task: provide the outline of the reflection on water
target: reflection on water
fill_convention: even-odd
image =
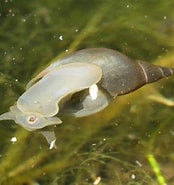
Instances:
[[[10,121],[0,121],[0,154],[1,158],[0,173],[0,184],[51,184],[55,185],[74,184],[105,184],[109,185],[116,184],[158,184],[173,183],[173,133],[172,125],[173,121],[173,108],[150,99],[148,94],[159,94],[172,101],[174,77],[170,77],[154,84],[146,86],[135,92],[115,99],[110,106],[98,114],[84,118],[78,119],[63,117],[63,123],[55,128],[57,149],[50,150],[42,135],[36,132],[29,132]],[[72,0],[62,1],[45,0],[43,3],[32,1],[28,2],[22,1],[3,1],[0,5],[1,9],[0,14],[1,23],[0,36],[1,40],[0,45],[0,94],[1,100],[0,113],[6,112],[24,90],[27,83],[36,73],[48,65],[48,61],[54,60],[68,52],[83,48],[94,47],[106,47],[119,50],[131,57],[153,62],[158,58],[162,59],[156,62],[164,66],[174,66],[172,51],[174,38],[173,21],[173,3],[162,0],[155,2],[140,1],[131,2],[127,0],[121,1],[84,1],[77,2]],[[155,168],[160,171],[154,171]]]

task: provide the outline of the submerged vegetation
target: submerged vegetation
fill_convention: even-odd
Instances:
[[[69,117],[62,117],[63,123],[54,128],[56,133],[57,141],[56,140],[57,149],[50,150],[48,145],[42,135],[37,132],[29,132],[17,125],[11,121],[0,121],[0,184],[5,185],[19,184],[24,185],[50,184],[55,185],[86,185],[90,184],[97,185],[167,185],[174,184],[174,174],[173,170],[174,156],[173,139],[174,135],[173,124],[174,120],[173,109],[173,92],[174,76],[153,84],[145,86],[137,91],[124,96],[117,97],[106,109],[101,112],[89,117],[77,119]],[[51,62],[67,53],[79,49],[93,47],[105,47],[118,50],[135,59],[140,59],[166,66],[174,67],[174,16],[173,9],[174,3],[162,0],[158,1],[116,1],[112,0],[106,1],[95,0],[90,2],[85,0],[78,2],[71,0],[64,1],[58,0],[31,1],[27,2],[21,0],[17,1],[4,1],[0,3],[0,18],[1,22],[0,37],[0,94],[1,100],[0,113],[6,112],[24,90],[27,83],[35,74]]]

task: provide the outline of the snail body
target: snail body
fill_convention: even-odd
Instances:
[[[117,51],[104,48],[92,48],[90,49],[83,49],[68,55],[53,63],[42,71],[27,84],[26,90],[19,98],[14,106],[10,107],[10,111],[1,115],[0,116],[0,120],[11,119],[15,121],[18,124],[29,130],[36,130],[47,126],[61,123],[61,119],[57,117],[62,112],[73,115],[76,117],[82,117],[90,115],[100,111],[107,106],[112,98],[132,92],[146,84],[154,82],[162,78],[170,76],[174,74],[174,69],[156,66],[146,62],[131,59]]]

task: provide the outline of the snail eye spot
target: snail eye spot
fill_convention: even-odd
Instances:
[[[36,122],[37,120],[37,116],[36,115],[32,115],[28,117],[28,123],[32,124]]]

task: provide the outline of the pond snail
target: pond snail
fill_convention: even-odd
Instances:
[[[27,84],[26,90],[19,98],[14,106],[10,107],[10,111],[1,115],[0,116],[0,120],[12,119],[18,124],[29,130],[35,130],[43,128],[50,125],[60,124],[62,122],[58,116],[62,114],[73,115],[76,117],[82,117],[90,115],[100,111],[106,107],[112,99],[112,98],[129,93],[137,89],[146,84],[151,83],[160,79],[174,74],[174,69],[156,66],[146,62],[131,59],[119,52],[110,49],[102,48],[92,48],[90,49],[83,49],[68,55],[53,63],[42,71]]]

